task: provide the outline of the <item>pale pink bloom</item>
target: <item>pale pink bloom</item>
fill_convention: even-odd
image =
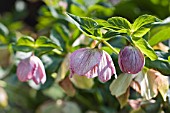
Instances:
[[[97,76],[101,82],[105,82],[109,80],[114,73],[116,78],[117,77],[115,68],[112,60],[109,54],[103,50],[95,49],[86,48],[82,48],[78,50],[77,50],[71,54],[70,59],[70,75],[71,77],[75,74],[82,76],[85,76],[89,78],[93,78]]]
[[[45,83],[46,79],[46,75],[43,63],[42,62],[37,56],[31,55],[33,56],[31,56],[28,58],[21,60],[22,61],[18,64],[17,71],[17,75],[19,80],[23,82],[25,82],[31,79],[37,84],[39,84],[41,82],[43,84]]]
[[[142,52],[136,47],[131,46],[127,46],[121,50],[119,54],[118,59],[119,66],[122,72],[126,73],[135,74],[142,70],[143,67],[145,62],[144,56]]]

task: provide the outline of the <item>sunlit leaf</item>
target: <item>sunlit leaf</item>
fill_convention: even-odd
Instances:
[[[98,23],[94,20],[92,18],[86,17],[79,17],[72,14],[67,13],[67,14],[74,22],[74,23],[79,29],[80,30],[84,33],[88,35],[94,35],[95,31],[96,33]]]
[[[133,39],[133,41],[136,47],[137,46],[142,52],[143,53],[147,56],[152,60],[156,60],[158,58],[156,54],[152,48],[145,39],[141,38],[137,39]]]
[[[34,50],[34,39],[32,37],[26,36],[21,37],[17,42],[16,45],[13,45],[13,48],[18,51],[29,52]]]
[[[62,48],[53,42],[51,42],[53,41],[48,38],[44,36],[41,36],[39,37],[38,38],[35,42],[34,49],[35,47],[35,52],[37,55],[41,55],[45,53],[49,52],[55,49],[58,50],[62,50]]]
[[[114,17],[110,18],[107,20],[108,22],[111,26],[110,27],[117,29],[130,29],[131,28],[131,24],[127,19],[120,17]]]
[[[43,51],[44,50],[45,51],[49,51],[53,49],[57,49],[55,48],[60,49],[61,49],[61,48],[51,41],[51,40],[44,36],[40,36],[36,41],[35,43],[35,47],[40,50]]]
[[[138,31],[133,32],[133,36],[136,37],[143,37],[146,33],[150,31],[150,28],[148,28],[142,27],[137,30]]]
[[[102,25],[107,28],[110,28],[120,33],[129,33],[129,32],[131,28],[131,24],[127,19],[120,17],[113,17],[111,18],[110,18],[106,21],[108,22],[106,22]]]
[[[134,32],[138,30],[142,27],[145,27],[147,25],[148,28],[152,23],[160,21],[159,19],[154,16],[145,14],[145,15],[140,16],[136,19],[132,25],[132,29],[130,29]]]
[[[169,32],[170,34],[170,28],[166,28],[168,29],[163,29],[158,32],[154,35],[152,36],[148,42],[151,46],[155,46],[154,45],[159,43],[160,42],[164,41],[170,38]]]

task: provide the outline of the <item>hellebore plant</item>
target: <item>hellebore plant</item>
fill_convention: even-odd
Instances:
[[[21,61],[18,65],[17,70],[17,74],[18,78],[21,82],[25,82],[31,79],[37,84],[39,84],[41,82],[43,84],[45,83],[46,79],[46,75],[43,63],[41,61],[37,56],[32,55],[31,57],[30,55],[30,57],[23,60],[21,60]]]
[[[118,56],[118,60],[119,66],[122,72],[131,74],[135,74],[142,70],[143,67],[145,62],[144,56],[142,52],[136,47],[130,46],[126,46],[125,48],[121,50]]]
[[[98,78],[101,82],[105,82],[109,80],[110,80],[112,75],[115,74],[115,77],[117,77],[115,67],[111,58],[109,54],[103,50],[98,49],[94,48],[93,49],[87,48],[82,48],[78,50],[77,50],[71,54],[70,59],[70,77],[71,77],[75,74],[77,74],[81,76],[85,76],[89,78],[93,78],[97,76],[98,76]]]

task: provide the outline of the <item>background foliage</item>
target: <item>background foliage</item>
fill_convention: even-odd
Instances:
[[[3,113],[83,113],[125,113],[129,112],[134,113],[142,113],[153,112],[158,113],[162,112],[169,113],[170,111],[169,102],[168,98],[166,99],[165,92],[166,88],[161,86],[167,86],[164,77],[170,75],[169,41],[170,35],[170,20],[168,16],[170,15],[170,0],[64,0],[12,0],[8,1],[1,0],[0,3],[0,65],[0,112]],[[146,81],[149,81],[150,85],[140,82],[141,78],[132,76],[126,76],[125,74],[121,74],[117,61],[117,55],[104,44],[103,43],[102,49],[106,50],[111,56],[113,58],[119,78],[118,82],[114,81],[114,76],[108,83],[102,83],[96,79],[88,79],[84,77],[75,76],[71,79],[67,76],[69,75],[68,66],[68,58],[70,53],[82,47],[94,47],[95,43],[94,39],[101,40],[95,37],[101,37],[105,40],[108,41],[117,52],[131,41],[146,55],[145,68],[155,69],[160,72],[156,80],[154,76],[156,72],[152,71],[140,74],[147,77]],[[34,51],[37,56],[41,58],[45,66],[47,75],[47,82],[43,85],[36,85],[31,81],[24,83],[19,82],[16,75],[16,69],[18,62],[22,59],[27,57],[31,54],[30,51]],[[148,87],[153,90],[149,92],[142,90],[139,92],[131,85],[133,87],[129,87],[131,81],[138,84],[141,86]],[[103,28],[108,29],[106,33],[102,34],[98,28]],[[132,105],[138,105],[139,102],[141,106],[136,109]],[[128,33],[132,33],[131,37],[129,37]],[[165,83],[165,85],[159,84],[160,83]],[[170,96],[169,92],[166,94]]]

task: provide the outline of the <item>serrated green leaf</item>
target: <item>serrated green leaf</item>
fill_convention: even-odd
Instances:
[[[51,40],[44,36],[40,36],[36,41],[35,44],[35,48],[39,50],[40,51],[51,51],[53,49],[62,49],[60,47],[51,41]]]
[[[115,37],[121,33],[119,33],[113,30],[108,30],[104,35],[103,33],[103,37],[106,41],[108,38],[108,40],[114,37]]]
[[[168,29],[163,29],[158,32],[154,35],[152,36],[148,42],[151,46],[153,46],[160,42],[164,41],[170,38],[169,32],[170,34],[170,28],[166,28]]]
[[[140,28],[132,34],[134,35],[132,36],[137,37],[143,37],[148,31],[149,33],[150,28],[140,27],[142,28]]]
[[[156,60],[158,58],[156,54],[152,48],[145,39],[141,38],[137,39],[132,39],[136,47],[138,47],[142,52],[143,53],[147,56],[152,60]]]
[[[26,36],[21,37],[17,42],[17,45],[23,45],[34,46],[34,39],[32,37]]]
[[[17,46],[16,45],[12,45],[13,49],[17,50],[16,51],[29,52],[33,51],[35,49],[33,47],[21,45]]]
[[[145,27],[147,26],[148,29],[149,26],[148,25],[152,24],[152,23],[160,21],[159,19],[154,16],[145,14],[146,15],[139,16],[135,21],[132,26],[132,29],[130,29],[134,32],[141,28],[142,27],[146,26]]]
[[[16,45],[12,45],[14,49],[18,51],[29,52],[34,50],[34,39],[32,37],[26,36],[21,37],[17,42]]]
[[[98,23],[94,20],[92,18],[84,17],[75,16],[75,15],[67,13],[67,14],[74,22],[74,23],[79,29],[80,30],[84,33],[88,35],[94,35],[95,30],[97,30],[97,27]]]
[[[110,27],[113,28],[120,30],[130,30],[131,26],[131,24],[127,19],[120,17],[114,17],[110,18],[106,21],[108,22]]]

